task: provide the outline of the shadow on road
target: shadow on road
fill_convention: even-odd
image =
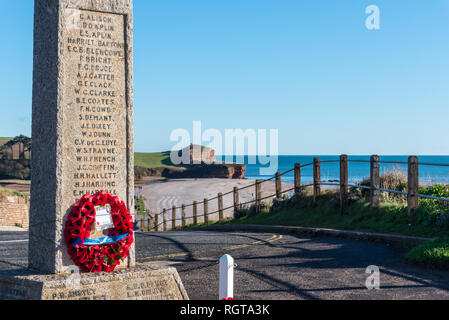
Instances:
[[[139,233],[139,236],[151,238],[156,238],[165,240],[172,244],[181,251],[186,253],[186,258],[187,260],[191,260],[193,259],[193,255],[192,251],[185,246],[185,244],[172,238],[168,236],[162,236],[161,234],[145,233]]]

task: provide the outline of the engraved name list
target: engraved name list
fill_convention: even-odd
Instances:
[[[66,67],[66,81],[72,86],[73,90],[69,90],[67,99],[70,111],[66,115],[70,122],[71,137],[66,150],[76,161],[72,167],[71,174],[73,178],[72,193],[75,198],[79,198],[85,194],[94,194],[101,190],[117,195],[118,174],[126,168],[126,93],[124,19],[122,15],[87,11],[74,9],[67,12],[69,24],[67,26],[65,36],[66,52],[69,62]]]

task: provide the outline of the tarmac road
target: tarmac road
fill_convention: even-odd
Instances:
[[[312,238],[303,236],[267,233],[175,231],[176,232],[138,233],[136,237],[137,257],[138,262],[164,261],[168,264],[176,267],[191,299],[197,300],[218,299],[218,260],[221,255],[227,253],[234,257],[237,265],[235,272],[235,296],[236,300],[259,299],[439,299],[449,299],[449,272],[405,264],[402,258],[404,250],[400,248],[377,243],[335,238]],[[27,264],[27,232],[0,232],[0,275],[8,273],[10,269],[17,269]],[[365,273],[367,266],[376,265],[380,270],[380,290],[370,290],[366,289],[366,281],[369,274]]]

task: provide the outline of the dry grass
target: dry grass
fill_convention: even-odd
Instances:
[[[29,197],[24,194],[17,191],[1,187],[0,188],[0,200],[4,200],[6,197],[10,196],[14,196],[21,197],[27,199]]]
[[[397,191],[408,192],[408,177],[398,168],[391,168],[381,175],[380,180],[380,187],[384,189],[396,190]],[[404,195],[402,195],[386,192],[382,192],[382,199],[388,201],[393,201],[406,202],[408,198]]]
[[[381,188],[396,190],[397,188],[401,188],[404,189],[400,191],[406,191],[408,183],[408,179],[404,172],[402,171],[398,168],[390,168],[392,169],[388,169],[385,173],[381,175],[380,180]]]
[[[408,184],[408,178],[398,166],[397,168],[391,168],[385,171],[380,177],[380,188],[398,191],[407,192]],[[406,202],[407,199],[405,195],[396,194],[387,192],[382,192],[381,195],[382,200],[387,201]],[[371,186],[370,178],[365,178],[360,184],[364,186]],[[366,196],[370,192],[367,190],[362,190],[362,194]]]

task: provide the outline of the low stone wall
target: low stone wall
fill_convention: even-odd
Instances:
[[[24,198],[16,196],[4,196],[0,201],[0,226],[16,226],[20,225],[27,230],[29,226],[29,201]]]

